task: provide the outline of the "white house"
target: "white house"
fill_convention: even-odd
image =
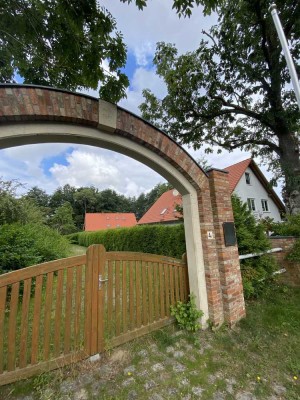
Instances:
[[[228,178],[231,193],[237,195],[243,202],[247,203],[249,208],[257,219],[261,219],[267,217],[271,218],[276,222],[281,221],[281,216],[285,211],[284,205],[259,168],[251,158],[224,168],[228,173]],[[138,225],[147,224],[171,224],[180,222],[180,215],[177,206],[182,207],[182,202],[181,195],[175,190],[170,190],[162,195],[150,208],[138,222]]]

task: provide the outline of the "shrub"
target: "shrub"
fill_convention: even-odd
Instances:
[[[185,303],[178,301],[175,306],[170,307],[171,311],[171,315],[174,316],[180,328],[181,329],[185,329],[189,331],[193,331],[194,332],[200,329],[199,318],[203,315],[202,311],[197,309],[195,302],[195,296],[191,294],[190,299],[187,303]]]
[[[297,215],[291,215],[287,216],[287,220],[283,222],[279,223],[273,223],[272,227],[273,233],[274,231],[273,235],[286,236],[293,236],[300,237],[300,214],[295,214]]]
[[[286,258],[287,258],[287,260],[296,262],[300,263],[300,239],[296,241],[293,246]]]
[[[92,244],[103,244],[107,251],[131,251],[156,254],[179,258],[186,252],[185,243],[184,227],[181,223],[176,225],[153,225],[137,226],[129,228],[122,228],[105,230],[93,232],[84,232],[78,233],[78,244],[87,247]]]
[[[23,225],[16,223],[14,224],[4,225],[0,227],[0,270],[5,271],[20,269],[32,265],[65,257],[68,255],[68,250],[69,244],[68,240],[47,226],[40,224],[27,224]]]

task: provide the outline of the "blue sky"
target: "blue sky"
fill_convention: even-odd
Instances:
[[[154,185],[164,179],[148,168],[125,156],[105,150],[91,147],[66,144],[41,144],[12,148],[0,151],[0,171],[3,179],[19,179],[26,184],[28,189],[36,184],[51,194],[57,187],[68,183],[76,187],[93,185],[102,190],[108,187],[128,196],[137,196],[142,192],[151,190]],[[204,18],[200,7],[195,10],[190,19],[179,19],[172,8],[172,0],[153,0],[148,2],[148,6],[143,12],[138,10],[134,4],[124,4],[117,0],[103,0],[99,2],[106,7],[116,19],[117,27],[122,33],[128,49],[127,63],[124,70],[130,80],[130,86],[127,92],[127,98],[118,103],[123,107],[139,115],[138,105],[143,101],[141,93],[144,88],[149,88],[159,97],[163,97],[166,93],[165,85],[155,73],[152,62],[157,41],[173,42],[181,53],[195,49],[200,41],[202,29],[207,29],[217,21],[215,16]],[[248,153],[243,153],[238,150],[230,154],[226,153],[221,156],[214,154],[207,157],[210,164],[218,168],[222,168],[249,157]],[[188,150],[195,159],[201,156],[201,151]],[[97,91],[88,90],[84,93],[97,97]],[[16,80],[22,81],[17,75]]]

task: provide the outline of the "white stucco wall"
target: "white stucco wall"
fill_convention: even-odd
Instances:
[[[255,217],[259,219],[267,217],[273,218],[275,222],[281,221],[280,213],[275,203],[269,195],[264,187],[250,168],[247,168],[245,172],[248,172],[250,175],[250,184],[247,185],[245,175],[244,173],[239,182],[233,192],[235,194],[244,202],[247,203],[247,199],[251,198],[255,200],[255,206],[256,210],[253,213]],[[267,212],[263,211],[261,200],[267,200],[268,204],[269,211]]]

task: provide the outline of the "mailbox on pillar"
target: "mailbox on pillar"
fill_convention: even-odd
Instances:
[[[237,241],[236,238],[235,227],[234,222],[224,222],[223,225],[223,230],[224,236],[225,246],[232,246],[236,245]]]

